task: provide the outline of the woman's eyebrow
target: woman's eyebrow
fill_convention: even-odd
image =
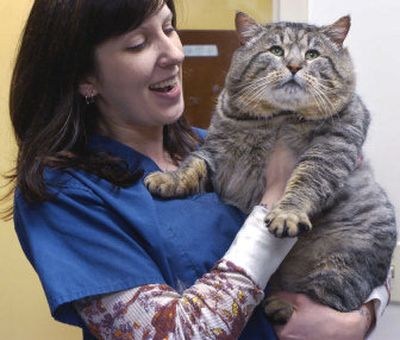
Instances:
[[[164,22],[164,23],[168,21],[172,21],[173,19],[173,15],[174,14],[170,13],[165,17]]]
[[[126,33],[125,37],[128,39],[137,34],[141,34],[145,29],[146,31],[146,24],[144,24]],[[174,17],[172,12],[169,12],[162,21],[163,24],[167,23],[171,21],[172,23],[173,17]]]

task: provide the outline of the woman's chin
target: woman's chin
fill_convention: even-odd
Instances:
[[[182,117],[184,109],[184,108],[183,104],[182,107],[178,108],[174,109],[176,110],[171,110],[171,112],[167,112],[166,116],[165,117],[165,125],[173,124],[174,123],[180,119]]]

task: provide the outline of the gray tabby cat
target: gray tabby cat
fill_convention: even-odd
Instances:
[[[350,27],[350,17],[343,17],[330,26],[319,27],[296,23],[278,23],[262,26],[243,13],[237,13],[236,25],[242,45],[234,54],[231,66],[204,144],[201,149],[189,156],[176,172],[151,174],[144,181],[150,191],[163,197],[182,196],[203,191],[210,179],[214,189],[225,201],[247,212],[261,200],[265,187],[264,170],[274,147],[284,145],[296,155],[298,162],[289,180],[283,197],[272,209],[267,218],[268,227],[277,237],[299,236],[299,240],[270,281],[271,289],[305,293],[316,300],[340,311],[349,311],[359,308],[373,289],[385,281],[396,240],[396,231],[394,211],[384,192],[375,181],[367,162],[362,161],[362,149],[370,119],[369,113],[355,91],[355,77],[349,52],[342,45]],[[270,298],[266,300],[265,309],[272,322],[285,323],[291,315],[293,307],[282,300]]]

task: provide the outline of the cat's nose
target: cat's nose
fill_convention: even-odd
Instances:
[[[301,66],[297,64],[288,64],[287,67],[293,75],[297,73],[298,71],[302,69],[302,66]]]

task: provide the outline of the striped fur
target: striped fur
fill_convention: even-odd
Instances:
[[[373,288],[383,283],[386,277],[396,240],[396,226],[393,208],[384,192],[375,181],[367,162],[360,161],[370,119],[368,111],[355,91],[355,77],[349,52],[342,45],[350,26],[350,17],[343,17],[332,25],[323,27],[294,23],[277,23],[264,26],[259,25],[243,13],[238,13],[236,22],[242,45],[235,53],[204,144],[177,172],[166,174],[167,182],[183,181],[194,168],[187,165],[200,159],[208,165],[208,175],[216,192],[227,202],[248,213],[260,200],[265,189],[264,169],[274,148],[278,143],[291,149],[299,160],[288,183],[283,197],[267,218],[270,230],[280,237],[300,235],[299,240],[270,282],[272,290],[283,290],[306,293],[318,301],[341,311],[349,311],[360,307]],[[290,316],[292,308],[276,300],[266,302],[266,312],[274,322],[285,322]],[[202,171],[190,176],[195,182],[186,185],[188,190],[178,189],[180,194],[194,193],[193,188],[204,191],[205,179],[204,166],[196,166]],[[158,183],[152,191],[166,197],[176,195],[176,189],[160,190]],[[310,50],[319,52],[318,57],[306,58]],[[291,69],[298,70],[293,75]],[[310,232],[300,233],[311,228]]]

